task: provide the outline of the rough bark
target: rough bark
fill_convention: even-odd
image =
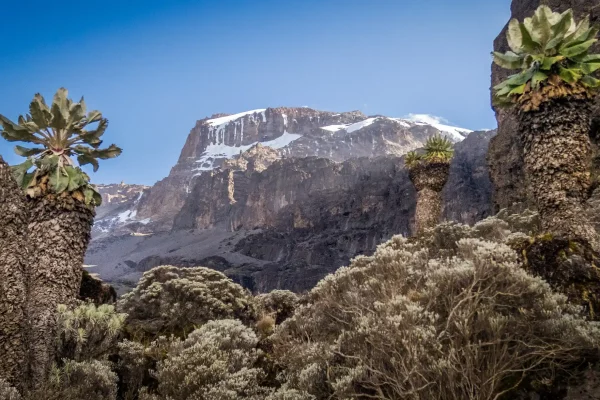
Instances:
[[[25,276],[26,270],[27,212],[24,195],[12,177],[9,167],[0,156],[0,380],[4,379],[16,387],[20,387],[24,370],[25,350],[25,315],[24,308],[26,297]]]
[[[31,219],[29,225],[29,240],[32,252],[31,260],[30,293],[28,303],[28,317],[31,322],[29,354],[29,370],[32,386],[37,387],[43,382],[54,357],[55,323],[55,312],[59,304],[72,304],[78,298],[82,277],[82,266],[89,239],[95,211],[67,193],[57,196],[50,194],[42,197],[28,200]]]
[[[409,176],[417,191],[417,202],[415,214],[415,233],[419,234],[439,223],[442,209],[442,191],[448,179],[450,166],[450,163],[444,163],[440,162],[430,163],[425,162],[409,168]]]
[[[562,99],[545,102],[538,111],[519,113],[520,126],[519,130],[523,148],[523,159],[525,170],[541,219],[543,230],[562,236],[587,240],[594,248],[598,248],[598,237],[593,226],[587,219],[584,209],[584,202],[589,198],[590,182],[590,172],[592,155],[589,135],[591,120],[592,101],[584,100]]]
[[[434,227],[438,224],[441,216],[442,200],[441,192],[433,190],[427,187],[417,192],[417,202],[415,212],[415,227],[417,234],[424,232],[426,229]]]

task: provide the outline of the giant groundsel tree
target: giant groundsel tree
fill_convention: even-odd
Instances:
[[[590,26],[589,17],[578,22],[574,20],[572,9],[558,14],[546,6],[540,6],[532,17],[520,22],[514,19],[510,22],[507,37],[511,52],[493,54],[495,63],[504,68],[519,71],[495,87],[495,102],[499,105],[516,106],[518,110],[520,137],[522,143],[525,171],[540,213],[544,229],[557,234],[585,239],[594,246],[598,246],[597,236],[593,228],[585,219],[581,203],[587,198],[590,185],[591,146],[589,137],[593,100],[600,87],[600,81],[594,75],[600,68],[600,54],[590,54],[592,47],[597,41],[598,28]]]
[[[36,94],[29,107],[30,113],[19,117],[17,123],[0,114],[1,134],[8,141],[29,143],[35,147],[15,146],[16,153],[27,158],[25,162],[13,168],[14,177],[25,192],[30,215],[28,227],[28,239],[31,250],[29,264],[28,318],[31,323],[29,344],[31,381],[35,387],[43,382],[53,360],[55,317],[58,304],[72,304],[77,296],[81,282],[83,258],[89,241],[95,206],[100,205],[101,197],[90,182],[90,177],[79,167],[91,163],[95,172],[98,168],[98,160],[116,157],[122,152],[115,144],[101,150],[102,137],[109,123],[99,111],[87,111],[84,99],[75,102],[68,98],[68,91],[62,87],[55,94],[51,105],[47,105],[41,94]]]
[[[422,152],[409,152],[404,160],[409,172],[409,176],[417,191],[417,202],[415,214],[415,228],[417,234],[423,233],[426,229],[431,228],[439,223],[442,207],[442,199],[441,192],[448,179],[449,173],[450,161],[453,155],[452,143],[446,138],[441,136],[436,135],[427,139]]]

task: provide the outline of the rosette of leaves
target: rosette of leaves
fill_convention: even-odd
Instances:
[[[101,204],[101,196],[90,182],[90,178],[80,167],[87,164],[91,164],[95,173],[99,166],[98,160],[114,158],[121,154],[121,149],[113,144],[105,148],[100,148],[102,142],[101,138],[108,126],[108,121],[99,110],[88,111],[83,98],[77,103],[68,98],[68,90],[61,88],[55,93],[51,106],[47,105],[42,95],[36,94],[30,104],[28,114],[19,116],[17,123],[0,114],[0,134],[8,141],[29,143],[37,147],[25,147],[18,145],[14,149],[19,156],[27,157],[27,161],[13,167],[14,177],[29,197],[36,197],[49,193],[59,194],[68,192],[86,204],[97,206]],[[78,166],[72,159],[77,158]],[[94,128],[90,129],[91,124],[96,124]]]
[[[405,159],[405,164],[409,169],[414,167],[419,164],[422,160],[423,156],[416,151],[412,151],[408,153],[407,152]]]
[[[553,12],[549,7],[542,5],[535,12],[533,16],[525,19],[522,23],[515,19],[510,20],[507,35],[508,43],[511,50],[505,53],[493,52],[494,62],[502,68],[520,71],[494,87],[495,95],[494,103],[500,106],[505,105],[518,104],[523,111],[537,110],[543,102],[553,99],[573,96],[577,98],[590,98],[600,86],[600,80],[593,75],[600,67],[600,54],[590,54],[590,49],[597,41],[598,27],[591,26],[589,16],[576,24],[571,8],[563,13]]]
[[[425,161],[430,162],[441,162],[445,163],[449,162],[453,155],[453,146],[451,141],[446,137],[439,135],[435,135],[428,138],[425,143],[424,148],[425,154],[422,156]]]

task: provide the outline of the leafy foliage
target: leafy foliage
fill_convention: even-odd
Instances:
[[[562,372],[589,355],[598,356],[600,333],[598,325],[579,316],[579,308],[569,304],[565,296],[553,292],[547,283],[526,273],[519,265],[517,253],[502,243],[512,237],[511,222],[491,218],[473,227],[450,223],[427,231],[424,237],[407,239],[398,236],[380,246],[372,257],[359,257],[349,266],[325,278],[307,295],[306,304],[300,306],[293,316],[276,329],[274,340],[275,358],[283,365],[284,389],[294,389],[319,399],[372,398],[433,399],[465,399],[517,398],[522,386],[552,384]],[[491,242],[471,237],[489,237]]]
[[[182,268],[171,266],[160,266],[146,272],[135,289],[121,298],[118,305],[120,310],[128,314],[125,330],[133,337],[153,339],[161,335],[175,334],[176,336],[183,337],[194,329],[211,320],[218,319],[236,318],[250,325],[256,321],[257,313],[254,300],[248,291],[219,272],[204,267]]]
[[[299,300],[298,295],[288,290],[274,290],[268,293],[260,294],[255,297],[260,314],[268,315],[274,318],[276,324],[280,324],[287,319],[291,317],[298,304]]]
[[[424,148],[425,152],[424,156],[424,160],[428,162],[449,162],[453,155],[453,147],[452,143],[448,138],[438,135],[434,135],[426,140]]]
[[[121,149],[113,144],[101,150],[102,139],[100,139],[107,129],[108,120],[102,117],[101,112],[95,110],[87,112],[83,97],[78,103],[68,98],[68,91],[61,87],[54,96],[52,104],[48,106],[41,94],[36,94],[29,107],[31,113],[18,117],[18,124],[0,114],[1,136],[10,142],[24,142],[36,145],[39,147],[28,148],[17,145],[14,151],[19,155],[28,158],[25,162],[14,167],[14,175],[17,181],[30,197],[36,197],[48,191],[57,193],[82,191],[81,200],[87,204],[100,205],[101,197],[93,186],[89,184],[90,178],[73,162],[72,157],[77,157],[79,166],[91,164],[95,172],[99,166],[98,159],[109,159],[121,155]],[[92,123],[97,123],[96,129],[86,129]],[[33,168],[34,172],[28,172]]]
[[[111,369],[109,363],[95,360],[80,362],[70,360],[66,360],[60,368],[54,365],[50,373],[50,378],[44,387],[28,396],[29,399],[64,400],[116,400],[118,376]]]
[[[412,169],[424,163],[448,163],[453,155],[453,144],[448,138],[440,135],[433,135],[426,140],[422,151],[412,151],[406,154],[405,159],[405,164],[407,168]]]
[[[600,69],[600,54],[590,54],[590,49],[597,40],[598,28],[590,26],[589,16],[578,23],[574,20],[573,11],[569,9],[561,14],[554,12],[547,6],[541,5],[530,18],[526,18],[522,23],[515,19],[510,21],[507,34],[508,44],[512,50],[503,54],[498,52],[493,52],[494,62],[502,68],[521,71],[494,87],[495,92],[495,100],[498,105],[520,104],[524,111],[537,110],[542,102],[550,99],[570,96],[585,97],[600,87],[600,80],[594,77],[593,73]]]
[[[155,375],[159,383],[156,394],[143,393],[140,399],[205,400],[234,400],[239,399],[262,400],[273,390],[260,384],[265,374],[261,369],[254,366],[262,353],[257,348],[258,338],[252,330],[236,320],[218,320],[209,322],[193,332],[184,340],[173,343],[166,358],[158,363]]]
[[[405,165],[409,168],[411,168],[415,166],[421,162],[423,158],[419,153],[415,151],[410,151],[412,152],[407,153],[405,157]]]
[[[126,314],[117,313],[113,305],[102,305],[98,306],[88,303],[83,303],[72,309],[59,304],[57,316],[58,337],[57,342],[57,353],[59,358],[67,358],[78,361],[102,358],[106,357],[112,350],[116,350],[116,345],[123,327]]]

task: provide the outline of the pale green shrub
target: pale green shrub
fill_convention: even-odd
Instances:
[[[132,399],[136,399],[139,392],[144,384],[154,386],[158,385],[156,378],[152,375],[152,371],[156,368],[157,363],[167,358],[173,346],[180,343],[179,339],[174,337],[161,336],[147,344],[128,340],[124,340],[118,344],[118,359],[117,368],[118,374],[121,379],[120,383],[120,387],[122,395],[125,400]]]
[[[193,332],[184,340],[173,344],[165,359],[158,362],[155,374],[158,384],[157,393],[149,394],[145,390],[142,394],[142,398],[149,399],[192,400],[225,400],[246,399],[263,400],[273,389],[261,386],[265,373],[255,366],[261,354],[257,349],[258,339],[254,331],[236,320],[215,320],[207,323]]]
[[[174,334],[181,337],[210,320],[236,318],[249,325],[256,321],[255,301],[248,291],[219,272],[204,267],[182,268],[171,266],[160,266],[145,273],[133,291],[123,296],[119,302],[119,310],[128,314],[126,321],[126,331],[135,337],[152,339],[161,335]]]
[[[38,391],[29,395],[28,399],[61,400],[116,400],[117,392],[117,376],[111,369],[109,363],[95,360],[89,361],[79,362],[71,360],[64,360],[62,367],[53,366],[48,382]]]
[[[484,224],[470,228],[453,224],[445,224],[428,232],[428,238],[415,240],[396,237],[379,247],[373,257],[357,257],[351,265],[323,279],[307,296],[307,304],[299,307],[293,316],[275,330],[274,344],[276,360],[286,368],[282,374],[286,387],[323,399],[371,398],[390,399],[439,399],[443,400],[492,399],[514,393],[525,383],[550,384],[554,377],[589,355],[597,355],[600,342],[600,329],[596,323],[587,322],[578,316],[578,309],[568,304],[565,297],[552,291],[544,281],[529,275],[518,266],[516,253],[506,245],[469,238],[451,244],[440,232],[451,232],[454,237],[469,236],[478,230],[500,241],[510,236],[510,229],[500,222],[496,230],[488,219]],[[426,246],[432,243],[446,243],[444,251]]]
[[[66,305],[59,305],[57,315],[57,328],[58,332],[57,341],[57,355],[58,359],[66,358],[77,361],[87,360],[104,357],[115,351],[117,342],[121,333],[126,315],[121,313],[117,313],[113,305],[103,305],[97,306],[92,303],[82,303],[73,309],[69,309]]]

